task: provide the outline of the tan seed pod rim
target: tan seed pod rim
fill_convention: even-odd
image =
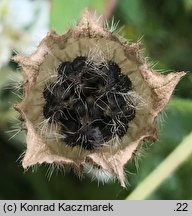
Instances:
[[[124,165],[132,158],[133,153],[144,140],[156,141],[157,137],[157,132],[155,120],[158,115],[165,107],[169,101],[176,85],[185,73],[183,72],[171,73],[164,75],[156,72],[150,68],[145,60],[140,54],[140,46],[136,43],[130,44],[122,42],[118,37],[104,28],[97,22],[94,19],[87,9],[82,16],[78,24],[63,35],[59,36],[54,32],[49,32],[39,45],[36,52],[29,57],[25,57],[18,55],[12,59],[19,63],[23,70],[23,79],[24,97],[21,103],[16,106],[16,110],[20,113],[24,120],[27,130],[26,140],[27,144],[27,148],[22,163],[24,168],[37,164],[48,163],[56,163],[68,165],[74,168],[77,173],[81,173],[83,165],[88,163],[101,168],[113,174],[120,182],[124,188],[126,180],[124,173]],[[94,61],[98,61],[104,58],[107,60],[112,60],[120,66],[122,73],[128,75],[133,85],[133,91],[132,99],[137,101],[138,107],[135,118],[129,124],[129,128],[126,135],[120,140],[118,145],[114,145],[114,140],[108,143],[107,147],[102,148],[94,151],[83,150],[78,147],[73,148],[63,144],[55,139],[49,140],[42,136],[37,127],[43,119],[42,110],[45,102],[42,96],[42,91],[46,84],[45,80],[50,79],[55,76],[58,65],[63,61],[72,60],[80,55],[90,56]],[[96,55],[99,49],[101,55]],[[53,130],[57,132],[56,126]],[[36,105],[38,101],[39,105]]]

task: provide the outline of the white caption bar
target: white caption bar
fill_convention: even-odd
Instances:
[[[45,216],[49,216],[58,215],[56,216],[65,215],[83,215],[83,216],[87,215],[92,216],[106,215],[114,216],[112,215],[123,216],[127,216],[131,215],[138,216],[142,215],[153,216],[176,216],[180,215],[182,216],[186,215],[187,216],[192,215],[192,201],[187,200],[173,201],[136,201],[116,200],[73,200],[47,200],[49,201],[41,200],[0,200],[0,215],[3,216],[5,215],[10,216],[14,215],[17,216],[37,216],[41,215]]]

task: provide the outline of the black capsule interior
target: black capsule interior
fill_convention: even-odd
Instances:
[[[67,145],[74,146],[78,145],[85,149],[90,150],[100,147],[106,142],[116,136],[122,137],[128,131],[128,124],[135,116],[135,108],[131,102],[127,103],[123,95],[132,90],[132,84],[129,78],[125,75],[121,74],[121,70],[117,64],[111,61],[98,63],[87,61],[87,58],[83,56],[79,56],[71,62],[67,61],[60,64],[57,70],[58,74],[57,80],[55,83],[51,83],[46,87],[44,88],[43,95],[46,102],[43,108],[44,118],[49,119],[49,123],[58,123],[61,129],[60,133],[63,135],[63,139]]]

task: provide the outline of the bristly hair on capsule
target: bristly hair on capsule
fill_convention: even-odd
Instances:
[[[64,35],[58,35],[54,32],[49,32],[40,44],[35,53],[28,57],[16,55],[13,59],[18,62],[23,71],[24,95],[23,101],[15,107],[22,117],[27,130],[26,138],[27,148],[22,163],[25,169],[36,164],[57,164],[72,168],[80,176],[90,169],[101,179],[118,179],[124,188],[126,184],[124,167],[127,162],[134,157],[135,153],[145,140],[154,142],[157,138],[156,118],[163,110],[169,101],[176,84],[185,73],[181,72],[164,75],[154,71],[140,52],[140,45],[136,43],[129,43],[123,39],[115,32],[113,27],[109,30],[94,19],[90,11],[86,10],[77,25],[68,30]],[[108,178],[102,178],[105,173]]]

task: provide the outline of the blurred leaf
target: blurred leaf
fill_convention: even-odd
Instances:
[[[187,99],[175,98],[171,100],[169,104],[168,109],[173,111],[173,112],[177,110],[185,112],[192,112],[192,100]]]
[[[184,6],[187,12],[188,11],[192,11],[192,0],[184,0]]]
[[[187,136],[186,136],[178,146],[149,174],[136,188],[127,198],[128,199],[138,200],[142,200],[147,198],[153,193],[163,184],[165,180],[167,180],[169,176],[173,174],[191,155],[192,157],[192,144],[191,146],[192,138],[192,132]]]
[[[7,76],[9,71],[8,68],[4,67],[0,69],[0,89],[4,86],[5,86],[6,83],[8,79]]]
[[[129,0],[127,1],[121,0],[117,2],[119,3],[118,4],[119,8],[123,14],[124,15],[124,19],[126,19],[137,26],[141,24],[143,19],[144,14],[141,6],[141,1],[139,0]]]
[[[63,33],[71,26],[75,24],[75,23],[79,18],[82,11],[87,7],[91,7],[91,9],[95,10],[100,14],[102,14],[104,10],[104,5],[105,1],[101,0],[80,0],[82,1],[76,0],[70,0],[70,2],[67,0],[53,0],[52,3],[52,7],[50,25],[51,29],[55,30],[58,33]]]
[[[19,98],[19,92],[17,92],[14,88],[17,83],[17,82],[19,79],[20,74],[15,72],[11,68],[7,66],[0,69],[0,121],[0,125],[3,124],[3,127],[6,127],[7,123],[8,123],[15,118],[16,119],[17,114],[15,110],[14,112],[13,105],[18,102]]]
[[[159,139],[154,145],[147,148],[143,147],[141,154],[143,154],[139,169],[139,171],[136,176],[131,176],[130,180],[132,188],[132,190],[146,178],[171,152],[177,147],[184,137],[188,135],[192,130],[191,124],[192,120],[192,101],[175,98],[176,99],[171,100],[167,108],[163,113],[164,117],[161,121],[161,126],[159,134]],[[150,199],[192,199],[192,188],[189,189],[188,185],[192,178],[191,172],[191,168],[190,164],[192,159],[189,158],[186,163],[182,165],[182,169],[177,170],[172,176],[166,180],[166,183],[162,184],[157,191],[152,194],[149,198]],[[185,178],[182,177],[185,176]],[[153,184],[153,182],[150,183]],[[180,188],[180,190],[177,189]]]

